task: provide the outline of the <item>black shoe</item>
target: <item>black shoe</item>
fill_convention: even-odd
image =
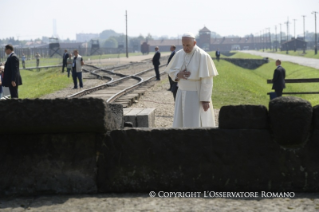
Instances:
[[[75,89],[79,89],[77,88],[72,88]]]

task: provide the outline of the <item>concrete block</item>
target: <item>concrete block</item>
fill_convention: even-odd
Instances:
[[[15,99],[7,101],[0,101],[0,119],[3,124],[0,128],[0,134],[23,134],[66,133],[104,133],[113,130],[122,128],[123,120],[123,109],[122,105],[114,104],[108,104],[101,99],[87,98],[81,99]]]
[[[155,108],[126,108],[128,109],[124,109],[124,122],[129,122],[133,123],[133,127],[154,127],[155,125]]]
[[[145,108],[145,109],[141,111],[141,112],[137,114],[137,126],[140,127],[155,127],[155,108]]]

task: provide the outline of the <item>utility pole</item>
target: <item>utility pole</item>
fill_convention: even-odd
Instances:
[[[276,39],[275,44],[275,50],[277,53],[277,46],[278,42],[277,35],[277,26],[275,26],[275,41]]]
[[[286,54],[288,54],[288,36],[289,32],[288,34],[289,26],[289,21],[286,22],[287,28],[287,35],[286,48]]]
[[[304,36],[304,40],[306,43],[305,30],[305,17],[307,16],[303,15],[302,18],[303,16],[303,26]],[[304,43],[304,45],[303,52],[305,55],[305,50],[306,48]]]
[[[272,45],[270,44],[272,44],[271,41],[270,28],[266,28],[268,29],[269,37],[269,49],[271,50]],[[266,33],[267,33],[267,32],[266,31]]]
[[[126,11],[126,57],[128,58],[129,57],[128,54],[128,31],[127,16],[127,9]]]
[[[294,21],[294,38],[296,38],[296,25],[295,24],[297,19],[293,19]]]
[[[295,24],[297,19],[293,19],[294,21],[294,52],[296,52],[296,25]]]
[[[315,11],[311,13],[315,15],[315,56],[317,53],[317,33],[316,20],[316,16],[317,12]]]
[[[280,51],[282,51],[282,45],[281,47],[282,43],[282,30],[281,25],[283,24],[280,24]]]
[[[262,36],[262,40],[263,44],[262,42],[263,48],[263,53],[264,51],[264,31],[262,29],[262,34],[263,32]]]

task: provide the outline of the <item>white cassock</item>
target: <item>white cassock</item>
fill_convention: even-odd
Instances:
[[[186,53],[183,49],[177,52],[165,70],[173,80],[176,79],[178,72],[185,69],[192,73],[187,80],[181,78],[178,82],[178,91],[176,97],[173,127],[185,127],[189,128],[200,127],[215,127],[215,120],[213,106],[211,99],[213,84],[213,77],[218,75],[218,73],[214,63],[209,54],[195,45],[191,53]],[[201,101],[205,101],[210,102],[210,108],[206,111],[204,111]]]

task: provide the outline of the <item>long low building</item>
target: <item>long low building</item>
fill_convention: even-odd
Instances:
[[[197,39],[197,45],[203,49],[207,51],[216,51],[218,48],[220,51],[241,50],[243,49],[248,50],[252,50],[266,48],[271,48],[271,41],[269,36],[263,36],[255,37],[257,36],[241,37],[236,37],[230,38],[232,37],[213,38],[211,35],[211,31],[205,27],[199,31],[199,36]],[[160,40],[150,40],[141,43],[141,50],[143,43],[149,45],[149,52],[154,52],[155,47],[158,46],[161,51],[168,51],[172,45],[176,46],[177,50],[182,48],[181,39],[164,39]]]

